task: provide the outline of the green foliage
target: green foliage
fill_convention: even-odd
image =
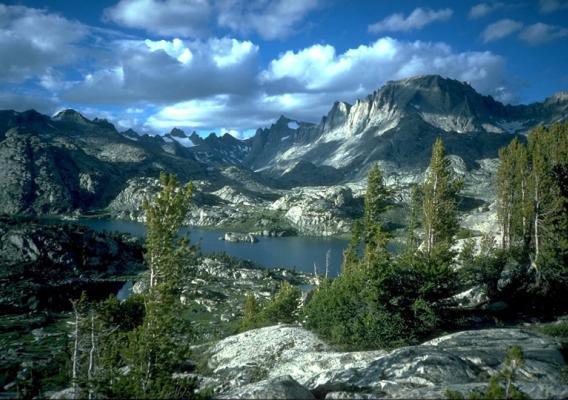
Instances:
[[[255,329],[264,325],[267,322],[262,320],[261,310],[256,298],[253,293],[249,292],[245,296],[243,316],[239,324],[238,329],[239,332],[243,332],[248,330]]]
[[[366,242],[374,235],[372,230],[375,225],[383,226],[383,222],[381,219],[381,215],[385,212],[388,206],[387,200],[389,195],[389,192],[384,183],[383,176],[378,164],[373,164],[369,172],[368,177],[367,189],[364,201],[364,223],[365,233],[364,238]]]
[[[258,304],[255,296],[251,293],[245,294],[244,312],[238,328],[239,332],[243,332],[249,330],[280,323],[293,323],[297,321],[301,297],[301,292],[297,287],[293,286],[288,282],[284,281],[280,288],[272,298],[264,304]]]
[[[107,326],[113,326],[122,331],[129,331],[133,330],[142,324],[145,312],[144,299],[142,295],[134,295],[136,294],[130,296],[122,302],[118,300],[116,296],[111,296],[106,300],[98,304],[96,308],[97,316],[101,323]]]
[[[342,267],[342,271],[348,271],[356,267],[360,260],[359,250],[360,250],[363,231],[363,224],[359,221],[355,221],[353,225],[352,231],[352,235],[349,243],[344,253],[344,259]]]
[[[146,259],[149,269],[148,290],[141,296],[133,296],[121,303],[115,298],[110,298],[97,307],[98,332],[99,342],[97,375],[96,379],[97,393],[105,397],[118,398],[194,398],[195,381],[191,379],[176,379],[171,374],[181,371],[190,354],[192,332],[190,323],[180,317],[183,313],[180,297],[183,266],[188,264],[195,251],[184,238],[179,239],[178,234],[188,210],[191,193],[191,184],[181,188],[175,176],[163,174],[159,177],[163,189],[152,199],[145,199],[144,204],[147,220]]]
[[[553,323],[540,326],[538,329],[540,332],[546,335],[564,338],[568,338],[568,321],[562,321],[558,323]]]
[[[442,141],[439,137],[433,145],[432,156],[429,166],[427,178],[422,187],[423,199],[423,219],[425,252],[429,255],[441,260],[450,260],[453,256],[450,249],[454,242],[459,226],[457,215],[457,195],[463,184],[462,180],[454,178],[449,161],[446,157],[444,146]]]
[[[451,179],[449,167],[443,155],[443,147],[438,140],[435,150],[431,175],[421,191],[413,190],[413,200],[407,250],[398,257],[393,257],[387,248],[389,238],[383,227],[382,214],[386,209],[388,192],[385,188],[379,168],[375,165],[369,175],[369,186],[365,200],[364,239],[364,253],[361,259],[356,255],[360,241],[360,230],[355,228],[351,242],[345,254],[344,268],[341,275],[332,281],[326,279],[315,290],[304,308],[304,316],[307,326],[331,342],[351,348],[361,349],[376,348],[388,348],[417,341],[435,332],[440,322],[440,317],[435,305],[437,301],[454,293],[458,282],[451,261],[450,246],[457,228],[457,220],[455,214],[455,196],[460,182]],[[414,232],[417,225],[418,203],[422,198],[432,204],[431,220],[437,224],[432,230],[435,239],[429,253],[416,252],[417,242]],[[443,226],[447,221],[450,226]],[[433,185],[430,181],[439,182]]]
[[[266,305],[262,311],[266,319],[271,323],[275,323],[279,322],[286,323],[294,323],[297,319],[301,296],[301,292],[297,287],[293,286],[288,282],[284,281],[278,292],[275,295]]]

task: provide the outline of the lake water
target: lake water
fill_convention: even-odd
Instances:
[[[219,240],[219,237],[224,235],[225,231],[191,228],[182,230],[184,234],[188,233],[192,244],[198,244],[204,254],[221,251],[241,259],[252,261],[266,268],[272,268],[283,267],[305,272],[313,272],[315,263],[320,274],[324,274],[327,255],[329,251],[329,276],[338,276],[343,258],[343,252],[349,241],[342,239],[306,237],[299,236],[275,238],[267,237],[258,237],[258,243],[235,243]],[[145,236],[145,228],[143,224],[131,221],[107,219],[96,219],[82,218],[75,222],[88,226],[97,231],[116,231],[141,237]]]

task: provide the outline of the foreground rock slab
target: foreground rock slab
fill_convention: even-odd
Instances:
[[[336,352],[312,333],[300,327],[288,325],[279,325],[250,331],[224,339],[209,349],[209,366],[215,375],[223,383],[215,389],[230,397],[270,398],[275,396],[271,391],[276,387],[274,382],[291,381],[302,386],[317,398],[438,398],[443,397],[447,389],[457,390],[465,394],[475,390],[482,391],[488,383],[490,376],[500,371],[506,353],[511,346],[516,345],[522,348],[526,363],[517,375],[515,385],[533,398],[565,398],[568,393],[568,386],[563,383],[561,371],[565,361],[560,351],[560,344],[554,339],[519,329],[491,329],[459,332],[431,340],[420,345],[404,347],[388,352],[382,350],[362,352]]]
[[[283,376],[243,386],[227,394],[216,397],[219,399],[303,399],[308,400],[315,399],[312,393],[289,376]]]

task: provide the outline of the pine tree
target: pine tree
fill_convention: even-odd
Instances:
[[[419,225],[419,216],[421,196],[420,188],[414,184],[411,190],[410,201],[408,216],[407,232],[406,245],[406,253],[413,254],[417,250],[418,246],[418,239],[416,234],[416,230]]]
[[[192,389],[192,382],[185,383],[181,380],[174,380],[170,377],[175,368],[189,355],[190,326],[180,318],[180,282],[183,265],[193,253],[186,238],[179,239],[178,235],[188,211],[192,192],[191,183],[181,188],[175,176],[162,173],[160,179],[162,190],[152,199],[145,199],[143,206],[146,213],[147,236],[145,245],[146,249],[146,260],[150,271],[148,289],[144,297],[145,315],[143,324],[129,335],[129,343],[130,375],[134,381],[139,383],[134,393],[138,397],[177,397],[189,395]]]
[[[388,197],[390,193],[384,184],[383,176],[378,164],[374,164],[371,168],[368,175],[368,185],[364,203],[364,241],[365,245],[362,265],[366,268],[370,268],[375,265],[382,257],[390,257],[387,250],[388,236],[384,228],[384,223],[382,215],[388,208]]]
[[[367,243],[375,234],[374,230],[376,225],[383,227],[383,223],[381,215],[388,209],[388,201],[389,191],[385,185],[382,173],[377,163],[375,163],[371,168],[368,175],[367,190],[364,201],[364,225],[365,233],[364,238]]]
[[[361,221],[356,221],[353,225],[352,231],[352,235],[348,246],[344,252],[344,259],[342,268],[342,272],[347,272],[357,267],[358,263],[360,262],[359,251],[361,244],[361,239],[363,228]]]
[[[422,187],[423,199],[424,252],[430,256],[437,254],[447,256],[454,241],[454,237],[459,228],[457,213],[457,192],[461,189],[462,181],[453,177],[449,161],[446,157],[444,146],[441,138],[437,138],[433,146],[432,155],[426,180]]]

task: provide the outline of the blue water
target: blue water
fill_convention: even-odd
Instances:
[[[191,228],[182,230],[182,234],[188,234],[192,244],[198,244],[204,254],[221,251],[241,259],[252,261],[266,268],[272,268],[283,267],[300,271],[313,273],[315,263],[320,274],[325,274],[326,255],[329,250],[329,276],[338,276],[343,258],[343,252],[349,241],[340,239],[305,237],[298,236],[277,238],[265,237],[258,237],[259,243],[234,243],[219,240],[219,237],[224,235],[225,231]],[[86,225],[97,231],[116,231],[141,237],[145,236],[145,226],[139,222],[108,219],[92,219],[84,218],[78,220],[77,223]]]

